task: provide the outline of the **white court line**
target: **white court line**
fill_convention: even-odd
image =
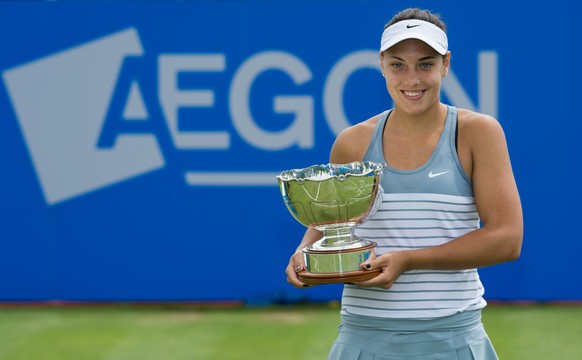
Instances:
[[[280,173],[258,172],[197,172],[191,171],[185,173],[185,179],[187,184],[191,186],[278,186],[277,177]]]

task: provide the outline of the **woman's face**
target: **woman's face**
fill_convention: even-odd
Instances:
[[[401,42],[392,47],[381,54],[381,67],[385,76],[387,89],[394,102],[395,107],[411,115],[421,114],[431,107],[439,103],[439,97],[442,78],[447,74],[450,63],[450,51],[444,58],[427,44],[419,40],[410,39]]]

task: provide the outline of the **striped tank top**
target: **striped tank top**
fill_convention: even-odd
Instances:
[[[433,154],[425,164],[415,170],[398,170],[388,166],[380,178],[383,190],[381,206],[371,219],[354,229],[354,235],[374,241],[378,244],[376,251],[377,255],[388,252],[430,247],[446,243],[479,227],[479,218],[474,199],[470,180],[463,170],[457,155],[455,140],[457,121],[457,109],[450,105],[442,133]],[[342,297],[342,315],[354,315],[385,318],[427,319],[447,316],[468,310],[479,310],[487,304],[482,297],[484,290],[476,269],[450,271],[436,270],[415,270],[402,273],[390,289],[358,287],[346,283]],[[386,111],[381,115],[374,131],[370,145],[363,161],[387,163],[384,157],[382,143],[383,133],[390,111]]]

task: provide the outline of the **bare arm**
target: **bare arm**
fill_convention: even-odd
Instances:
[[[382,266],[383,271],[377,278],[357,284],[364,286],[377,286],[389,288],[399,275],[404,271],[415,269],[427,269],[452,270],[483,267],[517,259],[520,255],[523,231],[522,209],[510,162],[505,137],[500,125],[494,119],[478,114],[477,118],[466,127],[466,139],[469,144],[473,188],[476,205],[482,221],[482,227],[443,245],[422,249],[388,253],[378,257],[362,265],[364,269],[368,264],[370,269]]]

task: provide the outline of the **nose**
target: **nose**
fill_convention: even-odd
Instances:
[[[413,70],[408,70],[405,79],[405,85],[408,86],[414,87],[420,85],[421,81],[420,82],[420,77],[417,71]]]

